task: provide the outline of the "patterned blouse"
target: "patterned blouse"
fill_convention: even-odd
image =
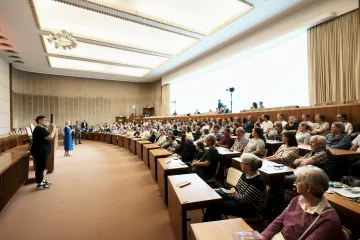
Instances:
[[[286,147],[285,144],[282,144],[272,157],[273,158],[281,158],[281,162],[286,165],[292,165],[295,159],[299,158],[299,152],[298,147]]]
[[[248,143],[249,140],[243,136],[240,138],[236,138],[234,143],[232,147],[231,146],[231,150],[236,151],[242,152],[245,148]]]

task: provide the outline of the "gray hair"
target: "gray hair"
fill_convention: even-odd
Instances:
[[[280,127],[278,128],[282,129],[282,123],[280,121],[276,121],[274,124],[274,127]]]
[[[338,128],[341,129],[341,132],[345,132],[345,125],[341,122],[334,122],[333,125],[334,125]]]
[[[250,166],[253,171],[256,171],[262,167],[262,160],[257,157],[256,155],[249,153],[243,153],[241,158],[243,163],[245,160]]]
[[[186,136],[186,140],[193,141],[194,139],[193,135],[187,134]]]
[[[325,172],[321,169],[315,166],[310,165],[306,165],[295,170],[294,173],[297,178],[300,178],[306,187],[311,189],[311,193],[314,197],[321,198],[322,198],[323,195],[328,189],[329,178]]]
[[[212,142],[210,143],[215,144],[216,143],[216,139],[214,135],[210,134],[205,138],[207,138]]]
[[[317,135],[318,141],[318,143],[322,146],[326,146],[326,137],[325,136]]]
[[[235,132],[240,131],[244,133],[245,133],[245,131],[242,127],[239,127],[235,130],[237,131]]]

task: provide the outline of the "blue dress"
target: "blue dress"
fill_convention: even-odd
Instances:
[[[64,150],[66,151],[73,150],[72,140],[72,136],[70,127],[66,126],[65,125],[64,132]]]

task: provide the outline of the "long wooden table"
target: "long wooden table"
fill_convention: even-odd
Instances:
[[[157,170],[158,180],[158,184],[161,195],[166,205],[168,205],[168,184],[167,177],[173,175],[184,174],[189,172],[189,167],[186,165],[179,164],[184,162],[180,161],[182,160],[174,160],[174,158],[158,158]]]
[[[116,134],[111,134],[111,139],[112,137],[111,141],[113,145],[118,145],[118,141],[117,138],[118,140],[118,135]]]
[[[99,139],[101,142],[105,142],[105,133],[99,133]]]
[[[118,135],[118,144],[120,147],[124,147],[124,139],[125,135]]]
[[[135,156],[136,154],[136,141],[140,141],[142,139],[140,138],[133,137],[129,139],[130,141],[130,150]]]
[[[112,134],[108,133],[105,133],[105,141],[110,144],[111,144],[112,138]]]
[[[348,150],[338,149],[327,147],[327,148],[335,157],[336,158],[346,157],[353,156],[360,156],[360,152],[350,151]],[[299,155],[303,155],[302,156],[311,151],[311,147],[310,145],[300,144],[298,145],[299,151]]]
[[[168,157],[168,156],[172,155],[172,153],[164,149],[160,148],[158,149],[153,149],[149,151],[149,165],[151,173],[154,179],[157,180],[157,159],[160,158]]]
[[[202,223],[191,224],[192,231],[194,234],[196,240],[234,240],[232,233],[237,232],[244,232],[253,230],[244,220],[240,218],[235,218],[237,219],[233,219],[217,221]]]
[[[86,135],[86,139],[89,140],[94,140],[93,135],[93,133],[91,132],[87,132]]]
[[[206,183],[196,174],[181,174],[183,175],[168,176],[168,208],[170,220],[174,231],[175,236],[177,240],[186,240],[188,236],[187,231],[187,211],[198,209],[206,208],[213,204],[218,202],[222,200],[222,197],[219,195]],[[181,188],[176,185],[184,181],[190,181],[191,184]]]
[[[100,133],[98,132],[93,132],[93,137],[95,141],[100,141]]]
[[[142,147],[143,144],[151,144],[151,142],[147,140],[139,140],[141,141],[136,141],[136,153],[140,160],[142,160],[142,154],[143,156],[142,152],[143,148]]]
[[[123,144],[125,149],[128,150],[130,149],[130,140],[131,136],[124,136],[123,139]]]
[[[0,156],[0,212],[4,208],[11,198],[22,185],[26,182],[28,178],[29,166],[29,161],[30,153],[27,151],[20,151],[16,152],[12,152],[6,153]]]
[[[152,144],[144,144],[143,147],[143,159],[144,163],[148,168],[150,167],[149,162],[149,151],[152,149],[156,149],[160,148],[160,146],[154,143]]]

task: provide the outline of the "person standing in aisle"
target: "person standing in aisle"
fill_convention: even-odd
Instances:
[[[72,150],[73,150],[72,137],[72,132],[75,131],[71,129],[70,126],[70,121],[68,121],[65,123],[66,125],[64,128],[64,149],[65,151],[64,156],[70,156],[69,151]]]
[[[74,129],[75,127],[75,145],[79,144],[77,143],[82,144],[81,141],[81,126],[77,120]]]
[[[32,136],[32,144],[30,152],[34,159],[36,164],[35,169],[35,173],[37,186],[36,189],[39,190],[49,189],[52,183],[44,179],[44,171],[46,168],[48,158],[51,152],[51,140],[54,139],[56,126],[51,123],[49,131],[45,128],[49,125],[49,122],[45,116],[38,116],[35,120],[37,125],[33,131]]]

